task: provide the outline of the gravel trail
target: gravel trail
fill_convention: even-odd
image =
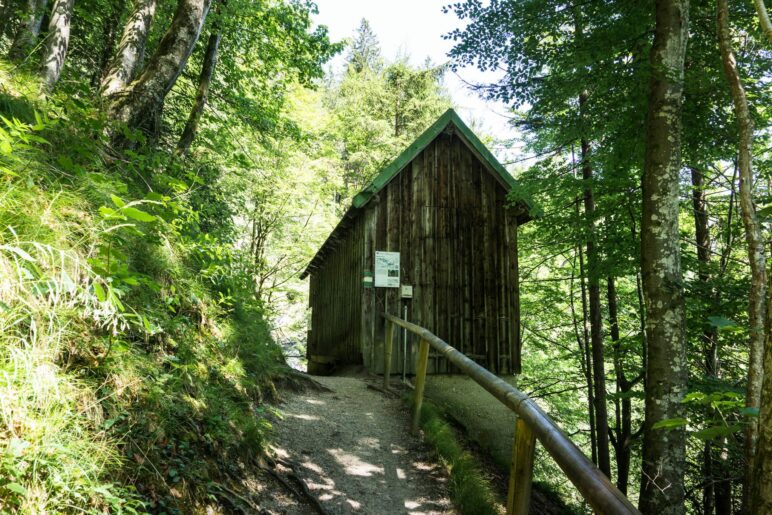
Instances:
[[[401,400],[388,398],[381,393],[367,388],[364,379],[352,377],[318,377],[317,380],[333,392],[311,391],[287,394],[285,401],[279,408],[283,419],[275,421],[276,441],[273,450],[277,457],[294,462],[298,473],[305,481],[313,494],[330,514],[358,513],[377,514],[436,514],[455,513],[447,493],[447,477],[444,470],[432,457],[425,444],[410,434],[408,409]],[[273,513],[300,514],[309,512],[307,507],[281,495],[270,499],[264,499],[262,505]]]

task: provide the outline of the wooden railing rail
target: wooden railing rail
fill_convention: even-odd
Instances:
[[[421,342],[417,359],[412,427],[417,430],[423,396],[430,346],[440,353],[451,363],[485,389],[517,415],[510,473],[507,514],[526,515],[529,511],[535,441],[539,441],[594,510],[602,514],[640,514],[636,508],[586,456],[531,398],[473,361],[426,329],[389,314],[382,314],[387,321],[384,360],[384,387],[388,389],[391,361],[391,350],[394,331],[394,326],[399,326],[418,336]]]

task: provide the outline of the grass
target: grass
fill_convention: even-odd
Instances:
[[[99,113],[81,98],[38,99],[32,81],[0,64],[0,139],[0,513],[140,513],[144,512],[195,513],[216,502],[216,484],[235,474],[262,452],[271,431],[263,403],[275,394],[273,383],[287,374],[278,346],[272,341],[260,307],[235,282],[241,278],[230,272],[215,238],[205,239],[195,232],[199,215],[180,188],[172,201],[145,201],[149,180],[154,192],[164,192],[170,173],[159,155],[136,153],[129,163],[108,159]],[[133,216],[153,221],[111,219],[106,213],[120,211],[120,201],[137,200]],[[183,174],[172,182],[178,189],[185,178]]]
[[[489,480],[483,472],[479,462],[469,451],[465,450],[453,429],[447,421],[440,408],[424,398],[420,418],[420,425],[423,431],[425,439],[431,444],[438,456],[446,467],[450,476],[449,485],[451,500],[461,513],[479,515],[494,515],[501,512],[492,486]]]

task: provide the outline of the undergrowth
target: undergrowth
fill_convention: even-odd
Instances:
[[[499,508],[493,488],[488,479],[484,474],[478,461],[459,441],[453,429],[446,420],[440,408],[424,398],[420,416],[420,425],[423,431],[425,439],[430,443],[448,471],[450,477],[449,482],[451,500],[460,512],[464,514],[485,515],[495,515],[499,514]]]
[[[105,123],[86,96],[72,91],[50,99],[37,99],[34,82],[15,72],[13,78],[0,60],[0,368],[0,512],[23,513],[66,512],[118,513],[203,511],[219,490],[213,486],[260,454],[270,431],[262,402],[274,395],[274,381],[287,373],[280,351],[271,339],[242,258],[233,240],[232,220],[213,205],[219,171],[204,163],[179,162],[145,144],[141,135],[125,134],[136,142],[134,149],[118,156],[106,142]]]

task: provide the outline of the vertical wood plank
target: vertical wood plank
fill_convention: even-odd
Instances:
[[[411,430],[413,433],[417,433],[419,427],[420,415],[423,399],[428,362],[429,350],[429,343],[422,339],[420,343],[420,347],[416,367],[416,376],[414,396],[413,416]]]
[[[533,471],[533,460],[535,448],[535,436],[523,419],[518,417],[516,422],[510,471],[507,505],[507,515],[528,515],[530,506]]]
[[[390,386],[390,378],[392,359],[393,340],[395,325],[391,322],[387,322],[385,342],[384,345],[384,359],[383,364],[384,366],[383,387],[388,390]]]

